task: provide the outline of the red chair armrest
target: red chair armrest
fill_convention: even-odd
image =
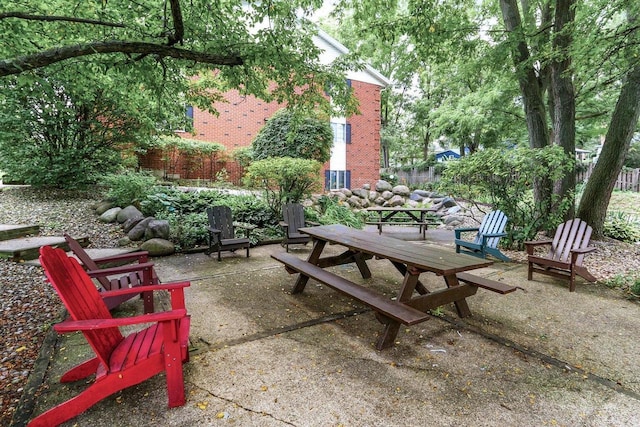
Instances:
[[[107,268],[104,269],[87,271],[87,274],[91,277],[103,277],[113,275],[117,275],[123,273],[128,273],[152,268],[155,265],[152,263],[143,263],[139,264],[134,264],[122,266]]]
[[[76,321],[70,320],[64,321],[55,325],[54,328],[57,332],[64,333],[79,331],[97,330],[102,329],[139,324],[152,323],[182,319],[188,315],[185,309],[179,309],[164,312],[154,313],[130,317],[103,319],[92,319]]]
[[[126,253],[104,257],[96,258],[92,260],[97,264],[102,264],[112,262],[125,261],[132,260],[136,260],[140,263],[144,263],[148,261],[148,251],[137,251],[139,252]]]

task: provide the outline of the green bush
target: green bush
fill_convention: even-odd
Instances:
[[[283,109],[275,113],[257,135],[252,144],[253,160],[261,160],[271,157],[288,157],[315,160],[324,163],[330,159],[330,151],[333,144],[333,133],[328,121],[315,117],[306,117],[296,116],[291,110]]]
[[[184,215],[173,213],[165,213],[160,215],[156,218],[167,220],[170,226],[170,239],[175,245],[178,251],[206,245],[208,236],[207,227],[208,222],[206,213],[192,213]]]
[[[134,205],[140,208],[142,201],[146,199],[148,195],[156,190],[157,181],[152,175],[129,171],[117,174],[111,174],[104,176],[103,180],[107,188],[107,198],[112,201],[116,206],[125,207],[129,205]]]
[[[509,219],[506,230],[508,234],[501,242],[504,246],[522,249],[524,241],[533,239],[539,230],[555,230],[569,207],[570,199],[552,198],[550,206],[539,206],[533,198],[533,183],[537,178],[544,177],[554,182],[573,170],[573,163],[557,145],[541,149],[519,148],[509,150],[493,149],[486,149],[464,157],[456,161],[448,161],[440,182],[440,191],[446,194],[453,194],[468,200],[486,200],[493,208],[503,210]]]
[[[629,243],[635,243],[640,241],[640,226],[628,216],[620,212],[613,212],[608,214],[605,220],[603,230],[603,234],[607,237]]]
[[[291,202],[296,203],[309,196],[312,190],[317,189],[320,183],[318,179],[322,164],[314,160],[286,157],[263,159],[252,163],[248,168],[244,179],[247,186],[263,189],[265,200],[274,215],[280,216],[282,204]]]
[[[360,229],[364,228],[364,219],[362,214],[354,212],[349,207],[339,203],[337,200],[323,195],[318,201],[320,208],[320,214],[315,218],[308,218],[308,220],[318,222],[321,224],[341,224]]]

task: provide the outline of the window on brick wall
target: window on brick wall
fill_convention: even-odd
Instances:
[[[325,170],[325,190],[335,190],[343,188],[350,188],[350,170]]]
[[[340,143],[344,143],[351,144],[351,124],[347,123],[340,123],[332,122],[330,124],[333,132],[334,138],[334,144]]]

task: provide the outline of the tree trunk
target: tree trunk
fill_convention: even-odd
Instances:
[[[529,139],[531,148],[543,148],[549,144],[548,131],[544,104],[539,82],[534,69],[531,63],[529,49],[524,36],[517,0],[500,0],[500,5],[506,30],[510,33],[510,39],[513,44],[512,55],[523,100]],[[537,204],[543,213],[549,210],[552,191],[552,183],[544,177],[539,177],[534,183],[534,196]]]
[[[582,196],[578,210],[577,215],[593,227],[594,237],[599,238],[603,236],[603,227],[610,199],[617,177],[621,170],[640,116],[640,62],[635,65],[627,74],[611,119],[600,156]]]
[[[553,130],[554,144],[563,147],[565,153],[573,162],[575,158],[575,93],[572,81],[570,47],[573,41],[573,32],[570,27],[575,19],[575,0],[556,0],[553,45],[556,59],[552,62],[551,69],[552,92],[553,98]],[[575,212],[573,191],[575,187],[575,168],[572,168],[563,179],[555,184],[554,193],[563,200],[568,197],[570,198],[570,207],[565,216],[565,220],[573,218]]]

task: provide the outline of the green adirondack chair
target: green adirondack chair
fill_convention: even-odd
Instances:
[[[479,227],[475,228],[459,228],[454,230],[455,234],[456,253],[464,253],[483,258],[489,255],[506,262],[511,260],[497,248],[500,238],[506,235],[504,231],[508,220],[507,216],[500,210],[496,210],[489,213],[484,217]],[[462,233],[476,232],[474,239],[470,241],[462,239]]]

